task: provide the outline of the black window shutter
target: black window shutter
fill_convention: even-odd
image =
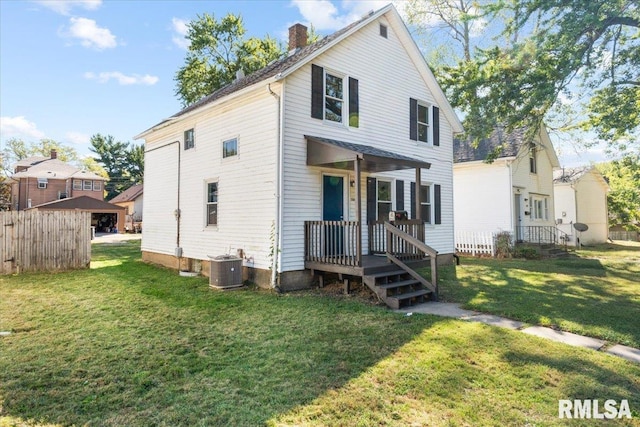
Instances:
[[[410,139],[417,141],[418,137],[417,126],[417,113],[418,103],[416,99],[410,98]]]
[[[359,98],[358,80],[350,77],[349,80],[349,126],[354,127],[359,127]]]
[[[402,180],[396,180],[396,210],[400,211],[404,210],[404,181]]]
[[[439,136],[439,108],[435,106],[432,107],[433,113],[433,144],[434,146],[438,146],[440,145]]]
[[[434,196],[435,224],[441,224],[441,185],[435,184],[434,187]]]
[[[323,68],[312,63],[312,79],[311,102],[311,117],[318,119],[323,119],[323,85],[324,75]]]
[[[367,180],[367,223],[375,222],[377,214],[377,182],[376,178],[369,177]]]
[[[416,219],[415,197],[415,195],[416,186],[415,182],[411,182],[410,189],[410,201],[411,205],[410,208],[411,215],[411,219]]]

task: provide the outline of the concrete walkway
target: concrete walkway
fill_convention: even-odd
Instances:
[[[415,313],[428,314],[484,323],[493,326],[522,331],[524,333],[571,345],[605,352],[640,364],[640,349],[619,345],[606,348],[606,342],[602,340],[583,336],[546,327],[536,326],[527,326],[525,323],[493,315],[462,309],[459,304],[455,303],[429,302],[395,311],[406,314]]]

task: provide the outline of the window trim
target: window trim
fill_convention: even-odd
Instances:
[[[83,185],[82,180],[80,180],[74,179],[72,185],[74,190],[82,191]]]
[[[222,140],[222,158],[224,159],[233,157],[237,157],[239,154],[239,139],[237,136],[232,138]],[[235,152],[232,154],[226,154],[225,149],[225,144],[231,142],[235,140]]]
[[[185,151],[190,149],[194,149],[195,147],[195,132],[194,128],[190,128],[190,129],[185,130],[183,134],[183,147]],[[191,137],[189,140],[187,136],[190,132]]]
[[[531,143],[529,147],[529,158],[530,174],[537,174],[537,151],[535,143]]]
[[[102,182],[100,181],[93,181],[93,191],[102,191]]]
[[[219,225],[219,207],[220,203],[219,196],[219,180],[216,178],[204,180],[204,222],[205,228],[216,229]],[[216,184],[216,202],[209,202],[209,186],[212,184]],[[209,206],[214,205],[216,206],[216,223],[209,223]]]
[[[422,207],[428,207],[429,221],[425,218],[420,218],[424,224],[432,225],[435,223],[434,218],[434,184],[429,182],[422,182],[419,191],[424,187],[428,189],[429,200],[425,202],[421,196],[420,203]]]
[[[92,191],[93,189],[93,181],[89,180],[83,180],[83,191]],[[87,187],[87,183],[89,184]]]
[[[48,184],[48,178],[37,178],[37,188],[40,189],[46,189]]]
[[[345,113],[349,104],[348,91],[348,79],[346,74],[330,70],[325,67],[323,69],[323,102],[322,107],[323,121],[343,126],[348,126],[348,118]],[[329,97],[332,99],[342,102],[340,121],[337,121],[329,119],[326,114],[327,108],[326,109],[328,95],[327,94],[327,79],[328,75],[341,79],[342,85],[342,98]]]
[[[417,138],[417,142],[424,143],[431,146],[433,145],[432,134],[432,125],[431,121],[432,109],[432,104],[422,101],[418,100],[417,104],[416,119]],[[426,122],[421,122],[419,113],[420,107],[424,107],[426,110]],[[426,136],[426,140],[420,139],[420,127],[421,125],[427,128],[425,132]]]

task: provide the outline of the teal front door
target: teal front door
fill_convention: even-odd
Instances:
[[[325,175],[323,177],[323,221],[344,221],[344,177]],[[325,254],[329,256],[336,256],[344,254],[344,226],[339,223],[327,223],[325,226],[324,240]]]

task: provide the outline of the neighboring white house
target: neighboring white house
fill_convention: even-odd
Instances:
[[[456,235],[456,245],[459,250],[473,240],[484,239],[489,243],[494,233],[505,231],[512,233],[516,241],[531,241],[546,240],[555,228],[553,182],[553,170],[559,167],[559,162],[546,130],[542,127],[533,141],[527,141],[524,130],[517,130],[507,135],[500,127],[489,138],[482,140],[475,149],[468,140],[455,139],[454,144],[454,212]],[[491,163],[484,162],[488,155],[493,152],[499,153],[496,159]]]
[[[389,5],[307,47],[306,27],[298,24],[290,28],[289,56],[218,90],[135,137],[145,139],[145,213],[142,243],[143,259],[177,268],[207,271],[209,256],[229,254],[242,256],[246,276],[261,285],[278,283],[285,290],[307,285],[311,276],[305,269],[305,253],[312,251],[305,235],[311,221],[334,221],[344,235],[338,244],[347,257],[359,248],[367,255],[369,246],[369,230],[360,224],[388,218],[389,210],[408,210],[426,222],[426,243],[439,252],[439,260],[453,257],[454,245],[452,155],[454,134],[463,129],[396,9]],[[416,178],[423,184],[417,196],[414,191]],[[347,233],[360,229],[361,241]],[[317,243],[327,245],[325,233]],[[419,205],[420,213],[409,207]]]
[[[574,245],[578,245],[578,239],[581,244],[587,244],[606,243],[608,236],[608,221],[607,194],[609,187],[601,173],[593,166],[566,168],[554,172],[555,217],[559,228],[570,236],[569,241]],[[572,226],[576,223],[582,223],[588,225],[588,231],[579,232]]]

